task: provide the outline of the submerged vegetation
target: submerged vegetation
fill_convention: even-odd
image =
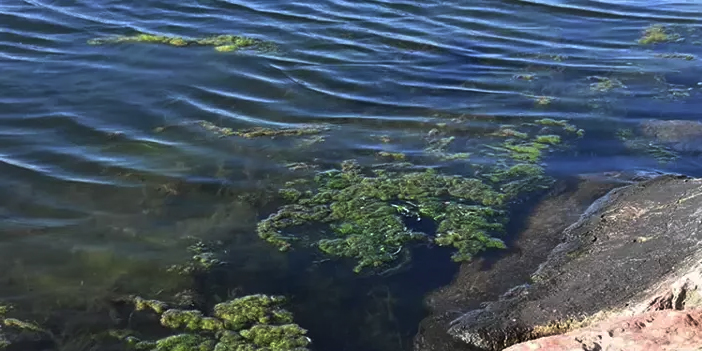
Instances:
[[[258,224],[257,233],[262,238],[285,252],[296,244],[316,247],[325,255],[356,260],[354,272],[382,268],[409,254],[408,245],[412,243],[430,243],[454,248],[453,261],[467,261],[482,251],[493,248],[505,248],[505,243],[499,238],[508,220],[508,204],[523,195],[548,186],[551,182],[538,164],[544,152],[560,144],[566,136],[580,136],[583,132],[565,121],[544,119],[521,126],[522,131],[504,128],[503,133],[493,133],[494,140],[481,147],[485,155],[494,159],[494,167],[476,166],[475,177],[443,174],[435,168],[401,170],[376,169],[361,166],[356,160],[343,161],[339,168],[317,173],[314,179],[302,179],[280,190],[280,197],[289,202]],[[429,155],[441,155],[453,138],[436,132],[427,139]],[[420,230],[423,222],[436,223],[434,231]]]
[[[98,45],[124,43],[140,43],[163,44],[179,47],[192,46],[213,46],[215,50],[222,52],[229,52],[252,47],[260,46],[264,43],[255,39],[241,36],[231,35],[221,35],[199,38],[189,38],[173,36],[156,35],[141,33],[140,34],[120,36],[97,38],[89,40],[88,43],[92,45]]]
[[[330,129],[329,126],[313,124],[294,127],[280,128],[272,128],[258,127],[242,129],[235,129],[228,127],[223,127],[211,122],[202,120],[186,123],[189,124],[195,124],[208,132],[219,137],[239,137],[248,139],[263,138],[291,137],[302,136],[311,136],[310,138],[301,141],[302,144],[312,144],[324,141],[324,139],[320,134]],[[174,127],[182,126],[182,124],[164,126],[155,128],[153,132],[160,133]]]
[[[153,341],[144,341],[129,330],[114,334],[125,341],[131,349],[141,351],[257,351],[305,351],[311,341],[306,335],[306,330],[294,323],[292,314],[282,307],[285,301],[283,297],[257,294],[246,296],[220,303],[214,306],[211,316],[205,316],[201,311],[172,308],[166,309],[167,303],[153,300],[147,305],[142,298],[134,298],[135,310],[160,315],[160,326],[173,330],[175,334]]]
[[[631,129],[620,129],[617,133],[618,138],[623,143],[624,147],[635,153],[640,153],[648,155],[662,164],[670,163],[675,161],[680,158],[679,154],[667,146],[663,144],[637,134]]]
[[[659,24],[655,24],[645,29],[641,37],[638,41],[639,44],[645,45],[663,43],[673,41],[679,38],[679,36],[668,29],[664,26]]]

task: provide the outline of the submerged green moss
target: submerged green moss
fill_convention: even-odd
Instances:
[[[241,36],[229,35],[222,35],[200,38],[191,39],[182,37],[156,35],[140,33],[140,34],[125,36],[118,36],[92,39],[87,42],[92,45],[100,45],[112,43],[149,43],[170,45],[180,47],[196,45],[205,46],[213,46],[217,51],[224,52],[234,51],[259,45],[261,42],[255,39]]]
[[[214,305],[212,316],[206,316],[198,310],[185,310],[171,308],[162,313],[152,310],[161,315],[160,322],[162,326],[182,332],[154,341],[143,341],[126,333],[120,333],[120,339],[124,340],[131,349],[143,351],[306,351],[311,341],[306,335],[307,331],[293,322],[292,314],[281,307],[285,301],[284,297],[263,295],[250,295]]]
[[[678,38],[678,36],[672,33],[662,25],[657,24],[649,27],[645,29],[641,37],[638,41],[639,44],[645,45],[661,43],[668,42],[674,40]]]
[[[167,271],[179,273],[183,275],[192,274],[192,273],[206,271],[217,265],[223,264],[223,262],[217,258],[213,251],[213,249],[201,241],[199,241],[194,244],[189,246],[187,250],[193,254],[190,260],[184,263],[170,266]],[[150,306],[149,307],[154,308],[154,306]]]
[[[692,54],[676,53],[659,53],[654,56],[661,58],[672,59],[681,59],[689,61],[697,59],[696,58],[696,56]]]
[[[378,156],[384,158],[388,158],[399,161],[402,161],[406,159],[406,155],[404,153],[398,152],[394,152],[380,151],[382,152],[378,152]]]
[[[626,86],[619,80],[615,78],[606,77],[598,76],[592,76],[587,79],[596,81],[590,85],[591,90],[599,92],[608,92],[614,89],[619,88],[626,88]]]
[[[298,127],[277,129],[258,127],[248,129],[236,130],[231,128],[218,126],[213,123],[206,121],[199,121],[196,123],[206,130],[212,133],[222,137],[236,136],[250,139],[264,137],[274,138],[277,137],[302,136],[319,134],[329,129],[328,127],[317,125],[306,125]],[[319,140],[315,140],[317,143]]]
[[[152,310],[157,313],[160,314],[164,312],[166,308],[165,303],[157,300],[147,300],[140,297],[134,297],[133,301],[135,305],[135,310],[139,311],[148,310]]]
[[[380,169],[362,166],[355,160],[343,161],[338,168],[317,173],[313,182],[291,183],[280,191],[280,195],[287,203],[258,223],[257,230],[259,237],[285,252],[294,246],[315,247],[328,256],[350,259],[355,262],[354,271],[381,269],[407,258],[409,251],[404,248],[413,243],[431,243],[455,248],[453,259],[457,261],[468,260],[484,250],[506,247],[499,238],[509,217],[507,205],[522,195],[548,187],[552,183],[539,164],[545,151],[558,147],[566,142],[564,135],[581,136],[583,132],[564,120],[543,119],[520,126],[503,127],[488,136],[491,140],[483,146],[482,156],[494,158],[492,166],[478,165],[472,177],[444,174],[434,169],[418,171],[416,166]],[[444,126],[430,130],[425,139],[427,155],[441,157],[456,137],[447,133],[451,128]],[[426,232],[416,229],[435,227],[436,231]],[[430,221],[432,225],[421,225],[422,221]]]

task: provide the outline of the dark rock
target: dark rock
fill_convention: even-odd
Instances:
[[[597,199],[604,195],[613,188],[630,184],[632,180],[646,178],[648,173],[612,173],[587,175],[559,182],[547,197],[530,212],[521,215],[528,218],[520,235],[505,253],[499,258],[490,260],[485,258],[462,264],[453,283],[433,293],[426,298],[426,304],[431,314],[421,323],[419,332],[415,339],[415,350],[420,351],[470,350],[467,344],[446,334],[451,322],[469,310],[479,308],[481,302],[493,300],[516,285],[528,282],[530,276],[547,257],[553,248],[561,242],[563,230],[569,225],[578,220],[583,212]],[[513,289],[512,293],[517,293],[519,289]]]
[[[451,322],[449,334],[475,348],[486,350],[499,350],[514,344],[539,337],[563,333],[613,316],[632,315],[648,311],[680,307],[687,304],[699,304],[702,278],[702,206],[702,179],[691,179],[680,176],[666,175],[611,191],[591,205],[578,220],[563,231],[564,241],[554,249],[531,277],[531,284],[513,290],[496,300],[464,314]],[[549,242],[559,235],[543,231]],[[512,267],[518,267],[522,261],[512,262]]]
[[[682,152],[702,152],[702,123],[697,121],[683,120],[649,120],[643,122],[640,127],[642,133],[656,142],[668,145],[674,150]]]

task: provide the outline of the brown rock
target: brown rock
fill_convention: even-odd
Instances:
[[[519,236],[503,256],[490,260],[485,258],[462,264],[459,272],[451,284],[430,294],[426,299],[426,304],[430,311],[430,316],[423,320],[415,340],[415,350],[420,351],[471,350],[468,345],[450,336],[447,331],[452,321],[468,311],[479,307],[482,302],[496,299],[515,285],[528,282],[529,277],[548,256],[552,249],[561,242],[563,230],[572,223],[578,220],[581,214],[597,199],[604,195],[613,188],[630,184],[631,179],[645,178],[647,174],[626,174],[612,173],[608,174],[586,175],[561,181],[553,188],[551,192],[528,213],[521,214],[527,218],[521,223],[524,227]]]
[[[553,250],[547,259],[532,276],[531,284],[520,287],[455,319],[448,330],[450,334],[477,349],[500,350],[523,341],[566,332],[607,319],[625,317],[667,308],[690,308],[699,305],[702,297],[702,179],[693,179],[677,176],[663,176],[654,179],[614,190],[594,203],[578,221],[563,231],[564,241]]]
[[[596,351],[600,350],[615,351],[697,351],[702,350],[702,309],[694,309],[685,311],[671,310],[656,311],[630,317],[620,317],[595,324],[591,326],[561,335],[546,337],[508,347],[505,351],[533,351],[537,350],[564,351]]]

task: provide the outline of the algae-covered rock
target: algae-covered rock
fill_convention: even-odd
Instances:
[[[559,179],[548,193],[536,204],[523,214],[524,226],[508,249],[503,251],[499,259],[480,258],[460,265],[458,273],[450,284],[431,293],[424,300],[429,314],[420,324],[419,332],[415,338],[415,351],[465,350],[468,345],[446,333],[452,322],[463,312],[480,307],[481,302],[496,300],[506,291],[510,290],[516,285],[529,282],[530,276],[547,257],[551,250],[561,242],[562,231],[579,218],[593,202],[615,187],[631,184],[631,179],[638,179],[641,175],[611,174],[594,174]],[[489,264],[490,269],[484,269]]]
[[[563,231],[563,240],[532,275],[530,284],[510,290],[498,300],[487,303],[455,319],[449,329],[449,334],[473,347],[485,350],[500,350],[516,343],[540,337],[567,332],[615,316],[623,316],[663,309],[678,309],[698,306],[700,300],[696,297],[702,286],[702,253],[698,244],[702,238],[699,221],[702,196],[702,180],[667,175],[614,190],[594,203],[581,218]]]
[[[49,331],[44,329],[35,323],[21,319],[6,317],[10,309],[9,305],[0,305],[0,350],[17,351],[23,350],[46,349],[53,349],[57,344],[55,338]]]
[[[687,154],[699,154],[702,150],[702,125],[699,121],[685,120],[646,120],[633,128],[620,129],[617,133],[619,140],[623,142],[624,146],[632,152],[645,154],[655,159],[661,163],[669,163],[677,160]]]

